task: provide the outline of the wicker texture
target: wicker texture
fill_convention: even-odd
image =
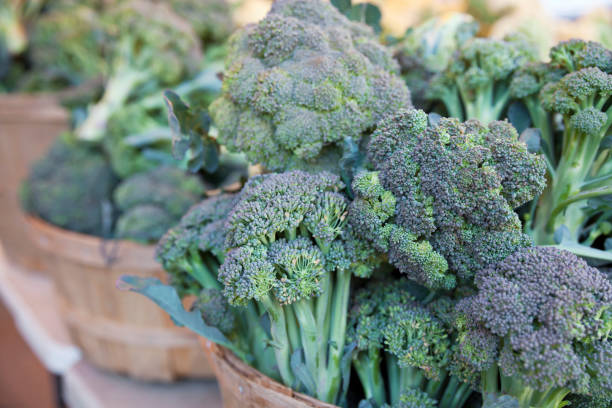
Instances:
[[[48,271],[53,278],[62,306],[62,312],[72,338],[81,349],[88,360],[100,368],[127,375],[140,380],[169,382],[182,378],[212,378],[213,374],[198,343],[196,335],[183,328],[176,327],[166,313],[151,301],[138,294],[120,291],[114,286],[119,277],[124,274],[165,279],[166,275],[154,259],[154,247],[141,245],[127,241],[104,241],[99,238],[63,230],[38,219],[28,217],[28,230],[34,241],[48,256]]]

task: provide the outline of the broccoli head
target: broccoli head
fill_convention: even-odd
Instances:
[[[178,168],[170,167],[161,167],[148,172],[138,173],[121,182],[114,191],[114,199],[117,206],[123,213],[117,221],[117,232],[121,238],[129,238],[143,242],[156,241],[173,225],[177,222],[186,211],[201,198],[205,191],[205,187],[197,176],[186,173]]]
[[[234,34],[230,41],[221,97],[210,106],[211,115],[219,130],[219,141],[233,151],[243,151],[253,163],[261,163],[268,169],[277,171],[294,168],[312,169],[312,166],[337,164],[346,138],[358,144],[365,132],[369,131],[385,115],[410,105],[410,93],[400,78],[394,75],[399,68],[388,51],[377,42],[371,29],[363,24],[349,21],[331,5],[319,0],[281,0],[274,3],[267,17],[257,24],[248,26]]]
[[[369,158],[377,172],[360,174],[352,184],[357,198],[351,205],[349,220],[359,236],[373,243],[380,250],[388,253],[390,262],[414,280],[431,288],[453,288],[456,284],[456,278],[471,279],[473,272],[496,262],[520,248],[531,245],[530,239],[521,232],[521,225],[514,209],[530,200],[543,190],[545,166],[540,157],[528,152],[526,146],[518,140],[517,131],[508,122],[493,122],[487,128],[474,119],[461,124],[457,119],[443,119],[435,126],[428,126],[425,112],[408,109],[382,121],[372,136],[368,149]]]
[[[218,289],[204,288],[198,295],[196,302],[192,305],[192,309],[200,311],[204,320],[207,325],[218,328],[223,334],[230,335],[237,326],[235,312],[231,310],[231,307]]]
[[[229,213],[226,224],[226,239],[227,255],[219,270],[219,279],[223,285],[224,294],[232,305],[245,305],[252,301],[258,303],[270,316],[272,337],[276,346],[275,355],[282,379],[288,386],[300,380],[304,391],[326,402],[337,403],[341,395],[341,361],[346,338],[348,303],[351,275],[369,276],[379,260],[360,244],[346,224],[348,201],[342,191],[345,187],[337,175],[328,172],[312,173],[296,170],[285,173],[273,173],[252,177],[240,193],[238,202]],[[304,367],[316,386],[303,381],[302,373],[297,377],[293,370],[297,356],[302,350]]]
[[[585,41],[577,39],[570,40],[561,42],[557,45],[551,48],[550,53],[551,64],[560,68],[568,72],[573,72],[584,68],[595,67],[606,73],[612,73],[612,51],[606,48],[602,44],[592,41]]]
[[[116,182],[116,178],[102,153],[87,145],[69,140],[65,138],[59,138],[43,158],[34,164],[27,179],[22,187],[21,196],[23,208],[29,213],[62,228],[78,232],[99,236],[109,236],[113,225],[111,197]]]
[[[449,116],[462,120],[469,119],[477,119],[485,123],[500,119],[503,112],[510,98],[510,81],[515,70],[529,62],[534,61],[537,52],[525,38],[519,35],[514,35],[501,40],[485,38],[474,38],[464,43],[446,69],[433,77],[426,92],[426,99],[433,101],[440,101],[444,106]]]
[[[552,247],[533,247],[519,250],[502,261],[478,272],[474,280],[479,292],[462,300],[457,305],[460,335],[459,358],[482,373],[481,384],[483,393],[510,394],[518,400],[520,407],[562,407],[564,398],[571,391],[581,394],[610,393],[611,350],[609,339],[612,323],[612,286],[605,276],[571,253]],[[497,381],[498,370],[501,374],[501,384]]]

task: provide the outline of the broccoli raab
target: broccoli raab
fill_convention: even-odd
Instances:
[[[597,43],[572,40],[558,44],[550,50],[550,63],[537,63],[524,67],[515,74],[511,87],[514,97],[524,102],[530,115],[533,125],[540,130],[542,150],[546,156],[549,170],[549,184],[534,207],[528,227],[537,244],[553,244],[560,241],[579,253],[585,250],[575,245],[579,243],[590,245],[608,231],[611,214],[608,201],[612,191],[612,167],[608,139],[612,122],[612,51],[606,49]],[[584,255],[612,260],[612,255],[590,251]],[[554,121],[555,117],[560,118],[560,122]]]

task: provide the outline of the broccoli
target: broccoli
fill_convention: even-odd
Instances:
[[[243,152],[251,162],[260,164],[270,170],[302,169],[312,171],[319,169],[336,171],[346,139],[357,145],[382,117],[399,109],[411,105],[409,92],[401,78],[395,75],[398,68],[389,51],[378,44],[371,29],[363,24],[349,21],[331,5],[320,0],[279,0],[274,3],[267,17],[257,24],[245,27],[232,36],[229,43],[221,97],[210,105],[210,114],[219,131],[218,140],[230,150]]]
[[[520,67],[529,62],[534,60],[537,52],[525,38],[519,35],[514,35],[501,40],[485,38],[474,38],[464,43],[445,70],[433,76],[425,95],[426,100],[441,102],[449,116],[460,120],[471,119],[477,119],[486,124],[500,119],[510,99],[510,83],[514,72]]]
[[[521,408],[557,408],[566,405],[565,398],[569,393],[612,396],[611,370],[612,344],[609,338],[612,326],[612,284],[599,272],[571,253],[552,247],[533,247],[519,250],[502,261],[478,272],[474,281],[478,290],[475,295],[462,299],[457,306],[457,326],[460,333],[458,359],[481,374],[480,384],[483,394],[508,394],[515,398]]]
[[[112,191],[117,180],[103,154],[89,145],[74,140],[68,135],[57,140],[43,158],[34,164],[21,190],[21,202],[25,211],[62,228],[91,235],[109,237],[113,222],[113,214],[111,200]]]
[[[127,238],[142,242],[149,242],[158,240],[164,233],[168,229],[175,224],[186,211],[201,198],[205,191],[205,187],[197,176],[187,174],[178,168],[170,167],[161,167],[150,171],[136,174],[124,180],[118,185],[113,194],[116,205],[123,213],[117,221],[116,235],[121,238]]]
[[[121,2],[112,7],[105,13],[103,23],[108,36],[111,49],[109,75],[106,82],[103,96],[96,104],[90,107],[87,117],[75,131],[80,139],[91,141],[100,141],[105,134],[109,118],[122,107],[128,100],[136,95],[145,93],[149,89],[175,85],[186,75],[193,72],[200,57],[199,40],[191,28],[169,10],[165,4],[158,2],[152,3],[134,0],[126,2]]]
[[[522,247],[531,245],[531,239],[521,232],[521,223],[513,210],[533,198],[543,189],[545,166],[540,157],[528,152],[526,146],[518,140],[516,130],[507,122],[492,122],[488,128],[473,119],[462,124],[456,119],[441,119],[436,126],[428,126],[427,117],[422,110],[406,110],[388,118],[380,123],[368,146],[368,156],[376,171],[360,173],[352,183],[356,197],[350,208],[349,219],[359,237],[371,242],[380,251],[388,254],[389,261],[410,278],[430,288],[451,289],[457,285],[457,279],[470,280],[474,272],[500,260]]]
[[[612,125],[612,51],[606,49],[597,43],[572,40],[552,48],[550,54],[551,60],[549,64],[530,67],[518,73],[513,80],[515,97],[519,98],[527,105],[533,124],[541,130],[544,151],[549,167],[549,186],[535,203],[529,218],[528,230],[537,244],[548,245],[558,243],[580,254],[588,255],[578,244],[590,245],[601,234],[600,230],[611,217],[609,207],[606,203],[612,193],[610,182],[612,175],[609,145],[606,141]],[[552,114],[562,118],[562,131],[556,132],[551,121]],[[610,260],[612,256],[601,251],[589,251],[588,256]]]
[[[475,35],[478,29],[478,25],[470,15],[455,13],[447,17],[434,17],[427,20],[414,27],[409,28],[405,34],[394,47],[396,51],[396,56],[401,68],[401,73],[410,90],[413,103],[417,107],[423,109],[428,105],[425,96],[430,81],[434,75],[446,70],[453,57],[454,53],[457,48]]]
[[[446,321],[435,314],[448,308],[442,308],[425,306],[427,298],[418,302],[410,293],[409,283],[404,280],[373,281],[355,292],[349,315],[348,339],[356,344],[356,352],[353,357],[353,365],[363,386],[366,399],[379,407],[389,402],[395,407],[403,407],[402,403],[413,401],[419,408],[422,404],[445,408],[461,408],[471,393],[471,386],[459,378],[451,374],[451,328]],[[386,385],[382,374],[383,360],[387,370]],[[438,302],[446,298],[440,298]]]
[[[252,177],[240,193],[240,199],[228,216],[226,224],[226,239],[227,255],[219,270],[219,279],[223,285],[224,294],[232,305],[240,306],[253,301],[267,312],[270,319],[276,359],[282,380],[289,387],[299,383],[299,388],[324,402],[337,403],[341,401],[341,363],[346,342],[347,316],[351,275],[369,277],[376,263],[367,249],[355,244],[355,239],[346,224],[347,198],[340,192],[344,187],[338,176],[328,172],[310,173],[297,170],[285,173],[274,173]],[[296,365],[305,369],[293,370]]]
[[[39,17],[32,28],[30,41],[32,72],[27,75],[24,84],[20,87],[26,90],[46,89],[78,85],[88,80],[105,75],[107,66],[104,53],[106,45],[102,27],[99,22],[100,16],[96,9],[86,5],[70,4],[66,5],[61,3]]]
[[[208,0],[204,2],[197,0],[170,0],[169,4],[172,10],[178,15],[188,21],[204,44],[209,45],[225,41],[230,35],[234,28],[234,24],[232,20],[232,12],[230,4],[225,0]]]

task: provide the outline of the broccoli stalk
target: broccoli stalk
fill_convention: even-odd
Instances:
[[[349,295],[352,273],[367,277],[373,266],[370,262],[371,251],[364,249],[355,241],[346,225],[347,198],[339,191],[344,187],[338,176],[325,172],[312,174],[299,171],[278,174],[274,173],[251,178],[240,194],[240,200],[228,217],[226,246],[230,249],[219,271],[219,279],[223,282],[225,295],[231,304],[239,306],[253,301],[267,312],[271,323],[271,332],[277,365],[283,382],[329,403],[342,403],[342,362],[345,352]]]
[[[164,86],[175,84],[192,69],[194,63],[198,58],[199,41],[194,32],[179,19],[164,5],[160,3],[150,5],[136,1],[121,4],[110,10],[105,21],[106,29],[114,42],[110,73],[102,98],[90,108],[87,118],[81,123],[76,132],[80,139],[91,141],[98,141],[104,136],[109,118],[124,106],[131,96],[142,88],[146,89],[147,85]]]
[[[532,247],[517,251],[499,263],[479,272],[475,280],[479,292],[460,301],[457,307],[458,349],[457,358],[460,363],[480,374],[480,383],[483,395],[511,395],[521,408],[559,408],[566,405],[565,397],[571,393],[612,397],[611,370],[612,344],[609,340],[611,322],[612,286],[603,274],[572,253],[552,247]]]

